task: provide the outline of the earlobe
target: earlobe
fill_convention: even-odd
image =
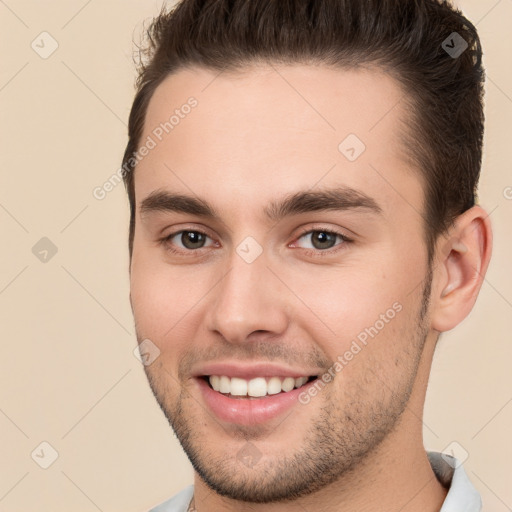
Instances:
[[[438,249],[436,275],[438,284],[433,289],[434,296],[431,320],[433,329],[442,332],[452,329],[462,321],[469,313],[473,307],[483,282],[491,256],[492,238],[492,231],[488,215],[480,206],[474,206],[458,217],[448,236],[443,238]]]

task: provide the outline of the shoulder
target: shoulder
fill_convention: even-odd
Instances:
[[[194,486],[190,485],[171,498],[151,509],[149,512],[186,512],[191,499],[193,495]]]

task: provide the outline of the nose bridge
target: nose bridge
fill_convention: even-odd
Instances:
[[[280,332],[286,328],[286,313],[280,303],[279,292],[276,288],[279,284],[272,272],[267,268],[268,260],[263,252],[254,258],[254,252],[250,258],[246,257],[254,249],[249,246],[249,251],[243,252],[248,248],[242,242],[230,257],[228,270],[214,291],[214,298],[209,307],[209,329],[219,332],[227,341],[234,343],[243,342],[253,331],[267,331],[273,333]]]

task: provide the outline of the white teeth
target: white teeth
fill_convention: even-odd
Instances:
[[[230,382],[230,378],[225,376],[221,376],[220,378],[219,385],[219,391],[222,393],[230,393],[231,386]]]
[[[245,396],[247,395],[248,385],[247,381],[243,379],[232,377],[234,378],[231,378],[230,388],[230,392],[232,395],[239,396]]]
[[[267,395],[267,384],[265,378],[254,378],[249,381],[247,389],[248,391],[248,395],[254,397],[259,397]]]
[[[306,377],[295,378],[295,388],[301,387],[303,385],[307,382],[308,378]]]
[[[211,376],[210,378],[210,382],[212,386],[215,391],[219,391],[220,389],[220,377],[218,376]]]
[[[286,392],[290,391],[294,388],[295,384],[295,379],[290,377],[288,377],[284,379],[282,383],[282,390]]]
[[[271,395],[279,393],[282,391],[281,384],[281,379],[277,377],[274,377],[270,378],[267,384],[267,394]]]
[[[219,376],[213,375],[209,377],[209,382],[214,390],[224,394],[230,394],[236,396],[262,397],[268,395],[274,395],[283,392],[288,392],[294,389],[302,386],[308,381],[308,377],[299,377],[297,378],[287,377],[283,379],[276,377],[267,378],[261,377],[257,377],[250,380],[235,377],[231,378],[224,376]]]

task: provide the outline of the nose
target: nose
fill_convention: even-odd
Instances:
[[[238,344],[248,342],[253,339],[255,333],[265,333],[268,337],[281,334],[286,330],[289,321],[287,299],[290,300],[282,284],[276,276],[267,266],[267,261],[263,254],[251,263],[247,263],[234,252],[229,269],[210,295],[211,302],[208,306],[207,319],[207,326],[210,330],[218,333],[229,343]]]

